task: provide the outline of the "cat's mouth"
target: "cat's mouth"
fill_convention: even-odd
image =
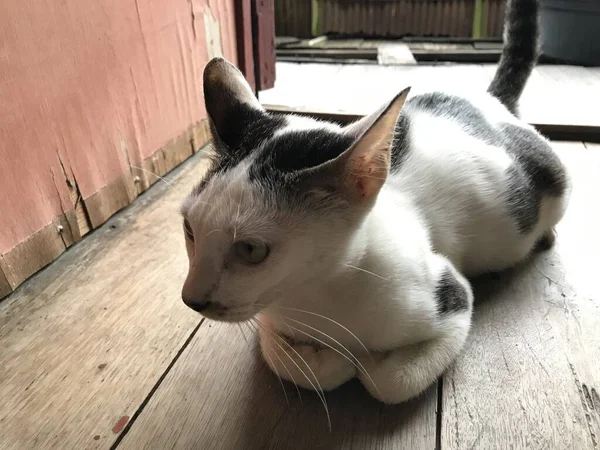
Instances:
[[[240,322],[244,322],[252,318],[258,311],[256,305],[252,303],[230,307],[214,302],[207,302],[201,305],[186,303],[187,306],[198,312],[205,317],[212,320],[233,323]]]

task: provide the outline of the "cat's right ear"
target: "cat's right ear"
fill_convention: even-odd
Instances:
[[[230,148],[234,148],[239,144],[239,140],[247,128],[257,116],[264,114],[264,110],[241,72],[232,64],[222,58],[213,58],[206,66],[203,77],[205,105],[210,119],[214,137]]]

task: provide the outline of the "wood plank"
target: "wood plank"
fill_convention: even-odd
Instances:
[[[537,130],[549,139],[560,140],[575,140],[583,138],[595,142],[600,142],[600,126],[596,127],[544,124],[531,123]],[[345,112],[344,111],[334,112],[329,109],[319,110],[315,108],[305,107],[292,107],[277,105],[264,104],[265,110],[280,113],[291,113],[299,115],[312,117],[321,120],[331,121],[343,125],[348,124],[357,120],[365,115]]]
[[[359,114],[368,114],[407,86],[412,86],[413,90],[412,95],[425,90],[451,88],[459,90],[464,89],[486,89],[489,82],[489,75],[481,65],[440,66],[425,66],[409,65],[401,66],[355,65],[303,64],[278,63],[278,78],[275,88],[261,93],[259,99],[266,104],[318,109]],[[299,89],[299,85],[307,88]]]
[[[8,281],[5,274],[4,273],[4,268],[5,264],[1,255],[0,257],[0,298],[1,298],[7,295],[12,292],[12,287]]]
[[[393,65],[412,64],[416,64],[416,60],[407,43],[382,43],[377,47],[378,53],[378,64],[383,65]]]
[[[76,241],[80,239],[78,231],[71,228],[68,216],[75,218],[74,210],[55,218],[49,225],[35,233],[2,256],[0,266],[13,291],[28,277],[54,260]]]
[[[596,449],[600,433],[600,331],[600,289],[597,282],[597,256],[600,252],[600,242],[597,231],[600,227],[600,214],[597,208],[589,206],[600,190],[600,151],[587,149],[580,143],[563,143],[554,145],[571,171],[574,181],[572,199],[566,216],[559,226],[557,245],[552,251],[539,255],[531,262],[502,276],[485,277],[477,281],[474,323],[465,351],[443,381],[443,402],[441,446],[445,449],[497,449],[501,448],[566,449]]]
[[[181,200],[201,176],[206,161],[197,156],[173,174],[176,189],[171,189],[162,182],[151,189],[132,206],[116,216],[45,270],[26,282],[0,305],[0,395],[4,405],[1,410],[2,449],[106,449],[111,446],[127,421],[135,412],[189,335],[199,322],[199,318],[180,302],[180,289],[188,268],[178,210]]]
[[[323,407],[315,393],[301,390],[301,401],[295,389],[286,382],[285,387],[290,402],[287,406],[281,386],[276,378],[261,360],[253,339],[247,343],[242,339],[240,330],[233,325],[205,322],[199,331],[119,445],[119,450],[160,449],[274,449],[342,449],[422,449],[435,447],[436,423],[436,386],[429,390],[423,397],[405,405],[387,407],[370,398],[359,383],[350,383],[326,395],[332,422],[332,432],[329,432]]]
[[[272,88],[275,82],[276,74],[275,26],[275,21],[274,0],[252,0],[253,14],[253,34],[255,77],[257,91]]]
[[[238,67],[245,77],[252,89],[256,91],[256,86],[254,60],[254,52],[252,26],[252,10],[251,0],[235,0],[235,16],[236,36],[238,60]]]
[[[122,174],[85,200],[84,202],[89,219],[93,228],[97,228],[107,221],[114,214],[134,201],[138,194],[137,187],[134,181],[134,177],[131,171]]]
[[[314,58],[323,57],[334,59],[353,59],[357,60],[364,59],[377,61],[379,52],[377,48],[352,48],[342,49],[320,48],[285,48],[276,50],[277,57],[290,57],[292,56]]]
[[[127,157],[130,171],[121,175],[88,198],[83,199],[73,176],[65,171],[65,166],[61,165],[70,197],[71,204],[61,206],[64,213],[56,218],[48,225],[36,232],[4,254],[0,264],[11,289],[3,289],[0,279],[0,299],[16,288],[25,280],[60,256],[64,251],[90,231],[91,227],[96,228],[104,223],[114,214],[134,201],[137,196],[186,159],[210,141],[208,119],[204,119],[192,125],[183,133],[168,142],[153,154],[140,163],[141,167],[133,166]],[[58,175],[53,180],[58,191]],[[58,226],[62,227],[62,232],[58,232]]]
[[[596,99],[600,99],[600,68],[556,65],[540,65],[535,68],[520,101],[520,113],[524,120],[535,123],[596,127],[600,127],[600,109]],[[495,71],[495,65],[486,65],[484,69],[488,71],[491,80]]]
[[[412,85],[414,93],[432,89],[475,90],[485,90],[493,77],[495,65],[468,64],[427,66],[423,65],[390,66],[370,65],[298,64],[278,62],[278,79],[274,88],[261,93],[260,100],[266,104],[340,113],[365,114],[382,104],[404,87]],[[587,68],[568,66],[537,66],[521,98],[521,110],[524,120],[541,126],[581,130],[589,127],[596,134],[600,129],[600,116],[597,105],[593,100],[600,97],[600,68]]]

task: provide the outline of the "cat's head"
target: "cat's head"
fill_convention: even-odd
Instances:
[[[204,95],[214,140],[214,161],[206,176],[187,198],[182,206],[189,270],[182,292],[184,303],[207,317],[227,321],[245,321],[271,302],[278,300],[286,291],[320,276],[342,258],[354,233],[372,206],[388,174],[390,163],[390,145],[395,124],[408,91],[404,91],[375,113],[345,128],[333,124],[296,116],[274,115],[264,110],[240,72],[225,60],[217,58],[208,63],[204,73]]]

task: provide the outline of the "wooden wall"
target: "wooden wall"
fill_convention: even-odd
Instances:
[[[400,38],[407,36],[417,37],[488,38],[498,38],[502,36],[503,21],[505,0],[323,0],[275,0],[275,11],[276,31],[278,36],[293,36],[299,38],[308,38],[330,33],[345,36],[386,37]]]
[[[53,260],[89,231],[99,226],[118,210],[129,204],[157,179],[146,171],[162,175],[187,158],[209,140],[202,95],[202,70],[212,56],[222,55],[237,63],[234,0],[99,0],[88,2],[74,0],[23,2],[19,0],[3,0],[0,7],[0,297],[9,293],[33,273]]]

